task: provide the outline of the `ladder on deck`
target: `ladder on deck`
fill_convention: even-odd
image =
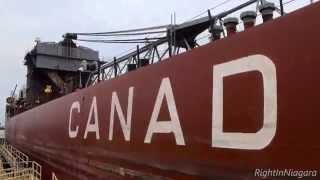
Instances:
[[[0,157],[1,155],[0,162],[0,180],[41,180],[41,165],[33,161],[30,161],[30,158],[25,154],[12,146],[5,141],[5,139],[0,139]]]

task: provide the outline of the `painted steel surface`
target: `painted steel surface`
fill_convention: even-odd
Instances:
[[[168,178],[179,179],[194,178],[239,179],[254,179],[254,169],[260,168],[309,170],[320,168],[320,143],[318,139],[320,135],[318,113],[320,105],[320,57],[319,53],[320,3],[312,5],[275,20],[174,57],[157,64],[144,67],[111,80],[103,82],[55,100],[16,116],[6,122],[6,131],[9,142],[35,159],[43,166],[43,178],[50,179],[53,172],[58,179],[121,179],[142,177],[147,178]],[[228,141],[219,135],[219,126],[227,133],[238,133],[238,137],[230,137]],[[220,110],[223,125],[214,122],[219,116],[215,110]],[[235,73],[238,67],[249,70],[242,73]],[[218,77],[224,71],[232,75]],[[234,63],[234,67],[223,69],[230,63]],[[248,144],[235,144],[242,141]],[[130,117],[130,105],[133,111]],[[127,123],[131,116],[131,125]],[[221,98],[223,103],[217,103]],[[274,112],[276,117],[270,117]]]

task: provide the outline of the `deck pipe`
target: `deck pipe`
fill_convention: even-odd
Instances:
[[[240,15],[240,17],[244,24],[244,28],[245,30],[255,26],[257,14],[255,11],[244,11],[246,12],[242,12]]]
[[[262,14],[263,22],[267,22],[273,19],[273,12],[274,12],[276,8],[275,9],[275,5],[274,3],[266,2],[262,4],[258,7],[258,8],[261,14]]]
[[[221,38],[221,34],[223,31],[223,27],[218,25],[214,25],[213,27],[209,29],[209,33],[211,33],[210,40],[212,41],[219,40]]]
[[[230,35],[236,34],[237,30],[237,26],[239,23],[239,22],[238,18],[234,17],[227,17],[229,18],[225,18],[223,22],[223,23],[226,28],[228,37]]]

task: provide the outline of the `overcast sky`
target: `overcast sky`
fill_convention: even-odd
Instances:
[[[178,23],[185,21],[226,0],[120,0],[111,1],[103,0],[56,0],[52,1],[38,0],[0,0],[0,58],[1,62],[0,69],[0,122],[3,122],[4,116],[5,98],[10,95],[10,92],[14,87],[16,83],[21,87],[25,82],[26,69],[23,65],[23,59],[26,52],[33,48],[34,40],[38,37],[43,41],[60,41],[63,34],[67,32],[98,32],[163,25],[170,23],[170,16],[175,11]],[[100,51],[100,55],[106,58],[109,58],[122,52],[129,47],[124,47],[112,45],[104,45],[82,44]],[[220,12],[227,9],[247,1],[248,0],[233,0],[216,9],[215,12]],[[291,4],[286,8],[291,10],[311,0],[296,0],[297,1]],[[285,2],[291,0],[283,0]]]

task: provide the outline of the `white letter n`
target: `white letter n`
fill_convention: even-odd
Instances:
[[[127,113],[127,120],[125,120],[124,114],[120,105],[120,104],[117,93],[115,92],[112,93],[111,110],[110,116],[109,135],[109,140],[112,140],[113,136],[114,121],[115,111],[116,109],[119,118],[121,127],[124,135],[125,141],[130,141],[131,127],[132,109],[133,99],[133,95],[134,87],[130,87],[129,90],[128,100]]]
[[[276,68],[273,62],[268,57],[261,55],[254,55],[218,65],[213,66],[213,77],[212,122],[212,147],[227,148],[240,149],[259,150],[265,148],[272,140],[276,133],[277,117],[277,89]],[[263,127],[256,133],[239,133],[241,132],[233,133],[223,132],[223,78],[228,76],[251,71],[256,71],[260,72],[263,78],[264,103],[263,116]]]

